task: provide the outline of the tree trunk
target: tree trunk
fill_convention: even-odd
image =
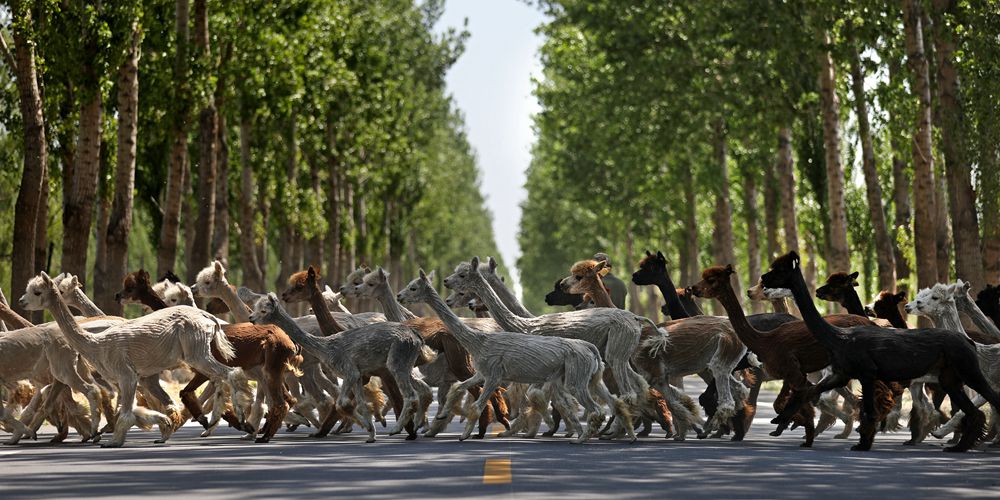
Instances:
[[[71,179],[64,179],[63,239],[61,267],[63,272],[67,272],[77,275],[82,283],[87,283],[87,271],[86,267],[88,246],[93,216],[94,202],[97,192],[100,157],[102,121],[102,101],[100,88],[95,79],[95,85],[89,90],[94,93],[89,100],[81,105],[79,121],[77,152]]]
[[[922,27],[918,0],[902,0],[902,4],[907,51],[907,61],[911,74],[911,90],[919,102],[912,147],[914,176],[913,197],[920,202],[915,204],[914,217],[914,238],[917,273],[917,287],[922,288],[933,286],[937,281],[938,275],[936,253],[933,158],[931,147],[931,101],[928,64],[924,55]]]
[[[175,18],[176,46],[173,82],[174,82],[170,131],[171,142],[169,167],[163,200],[163,214],[158,251],[158,274],[162,275],[167,271],[173,271],[176,260],[180,219],[187,166],[187,126],[189,107],[188,57],[189,31],[189,0],[176,0],[176,14]]]
[[[137,22],[133,22],[131,44],[125,59],[118,73],[118,86],[117,105],[118,119],[117,142],[117,155],[115,175],[115,192],[106,236],[107,254],[105,272],[109,286],[105,287],[106,296],[96,295],[97,304],[107,313],[118,315],[122,313],[122,306],[112,298],[127,272],[128,260],[128,241],[132,226],[133,195],[134,187],[138,120],[138,65],[141,54],[142,32]]]
[[[829,252],[827,256],[828,270],[850,272],[850,257],[847,237],[846,220],[846,211],[844,197],[844,175],[840,158],[839,101],[836,91],[836,82],[835,69],[830,50],[832,42],[828,32],[822,31],[817,34],[823,47],[818,56],[821,69],[819,79],[821,103],[823,118],[823,134],[825,146],[825,159],[828,181],[828,204],[830,219]]]
[[[628,300],[626,306],[627,310],[640,315],[640,310],[641,304],[637,285],[632,280],[628,280],[627,286],[628,288]],[[634,241],[632,229],[629,225],[625,231],[625,254],[626,264],[630,264],[637,261],[634,255]]]
[[[939,104],[938,125],[941,131],[941,143],[948,186],[948,202],[952,224],[956,274],[958,278],[976,283],[983,280],[983,256],[980,248],[979,225],[976,209],[976,194],[972,187],[970,165],[966,153],[968,147],[966,122],[964,114],[958,71],[955,65],[956,42],[953,28],[948,25],[945,15],[955,13],[955,0],[934,0],[932,11],[934,19],[933,33],[936,61]]]
[[[327,200],[325,207],[327,219],[330,225],[327,240],[327,263],[324,275],[331,286],[338,286],[343,275],[347,275],[342,270],[340,207],[342,198],[341,193],[341,180],[339,160],[339,153],[337,149],[336,131],[331,120],[327,125],[328,167]]]
[[[951,262],[951,243],[946,193],[947,184],[941,169],[937,170],[934,179],[935,189],[934,194],[935,202],[935,232],[937,267],[937,282],[946,283],[950,280]]]
[[[309,239],[306,243],[305,252],[303,260],[303,267],[311,265],[315,266],[320,270],[324,264],[324,241],[323,232],[320,232]],[[309,158],[311,189],[312,195],[316,200],[322,200],[323,196],[319,172],[320,168],[319,163],[319,159],[312,154]]]
[[[341,175],[342,182],[343,198],[342,206],[346,212],[342,219],[345,225],[341,233],[345,235],[345,239],[341,241],[342,268],[344,277],[356,268],[358,264],[356,257],[357,242],[354,225],[355,221],[354,200],[354,190],[352,182],[348,179],[346,175]],[[349,244],[345,250],[345,241]]]
[[[764,184],[765,234],[766,241],[765,246],[765,263],[770,263],[780,252],[780,247],[778,241],[778,216],[780,209],[780,195],[776,177],[776,164],[769,163],[764,166]],[[752,285],[756,283],[760,276],[751,276],[751,280],[747,284]]]
[[[215,229],[216,181],[218,173],[217,164],[218,115],[213,95],[209,94],[205,106],[199,114],[199,154],[197,212],[197,221],[194,226],[194,236],[188,256],[187,275],[189,282],[193,282],[198,272],[211,261],[211,246]],[[194,0],[195,20],[195,45],[197,57],[202,60],[205,68],[212,68],[211,59],[211,49],[209,44],[208,17],[206,0]],[[209,75],[199,75],[205,79]]]
[[[219,112],[218,119],[217,152],[217,173],[215,203],[215,219],[211,249],[212,258],[228,263],[230,229],[228,176],[229,166],[229,154],[225,115]]]
[[[744,172],[743,179],[743,200],[746,229],[748,263],[747,268],[748,283],[755,283],[761,274],[761,266],[757,206],[757,185],[754,172]],[[758,301],[750,301],[753,314],[764,312],[763,302]]]
[[[697,209],[696,188],[691,165],[687,164],[683,170],[684,178],[683,187],[685,200],[684,223],[685,239],[682,254],[682,270],[681,283],[683,287],[695,282],[699,271],[698,229],[696,216]]]
[[[980,162],[981,193],[994,193],[990,196],[984,196],[982,200],[983,208],[983,235],[982,239],[985,283],[996,284],[1000,283],[1000,196],[995,195],[1000,192],[1000,162],[998,162],[998,155],[1000,151],[996,143],[989,143],[981,142],[983,151]],[[981,285],[977,284],[977,289],[982,289]],[[982,136],[987,132],[983,131]]]
[[[288,277],[293,273],[299,270],[295,261],[297,241],[300,236],[291,222],[290,215],[287,211],[290,204],[288,199],[296,192],[295,187],[297,178],[298,166],[297,120],[294,108],[289,118],[288,141],[288,154],[286,168],[286,182],[283,191],[278,194],[283,197],[281,203],[282,208],[280,215],[282,219],[281,238],[279,250],[280,261],[279,273],[275,281],[276,290],[282,290],[286,287]]]
[[[255,209],[254,200],[257,199],[251,162],[251,149],[250,145],[252,129],[252,118],[245,116],[240,120],[239,136],[240,140],[241,184],[239,233],[240,243],[240,253],[242,264],[244,285],[256,291],[262,291],[265,287],[261,263],[258,259],[256,239]]]
[[[735,260],[734,247],[734,239],[732,229],[732,213],[730,200],[728,158],[725,124],[720,117],[714,124],[714,148],[718,171],[716,198],[714,214],[713,249],[715,263],[723,265],[733,264]],[[732,285],[735,290],[741,290],[738,275],[734,273],[731,277]],[[713,309],[717,315],[725,315],[725,311],[718,302],[714,300]]]
[[[112,174],[109,155],[105,150],[100,156],[99,183],[97,191],[98,205],[94,236],[95,242],[94,278],[91,288],[92,294],[96,301],[97,296],[106,296],[109,288],[117,288],[117,284],[111,284],[105,279],[107,264],[107,253],[106,236],[109,223],[112,202],[111,198],[113,186],[110,185],[110,178]]]
[[[858,122],[858,131],[862,146],[862,166],[865,178],[867,200],[872,223],[875,234],[875,247],[876,251],[879,289],[895,292],[895,266],[892,241],[887,226],[882,200],[883,196],[879,181],[864,89],[864,76],[856,42],[851,33],[848,44],[855,109]]]
[[[791,141],[791,127],[781,127],[778,132],[778,152],[777,172],[781,194],[781,208],[785,241],[785,252],[795,251],[799,249],[795,206],[796,202],[795,193],[795,180]]]

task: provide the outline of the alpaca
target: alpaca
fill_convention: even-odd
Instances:
[[[452,291],[445,299],[446,304],[453,309],[466,307],[474,313],[476,318],[490,318],[488,309],[479,297],[470,292]]]
[[[801,272],[799,255],[793,251],[776,259],[761,279],[765,287],[789,290],[810,331],[829,352],[833,373],[813,388],[813,395],[847,384],[851,379],[858,379],[862,387],[861,441],[851,450],[870,451],[876,430],[875,386],[877,380],[900,382],[918,378],[928,374],[935,375],[954,405],[966,413],[962,424],[963,436],[955,446],[945,448],[946,451],[968,451],[982,435],[985,418],[963,391],[963,384],[982,394],[992,404],[1000,403],[1000,398],[991,388],[980,370],[975,347],[964,334],[944,329],[926,328],[905,331],[869,325],[846,328],[837,327],[824,320],[817,310]],[[785,412],[797,411],[794,401]]]
[[[907,296],[905,291],[901,291],[894,294],[888,291],[883,290],[879,294],[872,306],[877,318],[883,319],[889,321],[893,328],[908,329],[909,327],[902,315],[899,308],[901,304],[905,304],[907,300]]]
[[[311,265],[307,270],[294,273],[289,279],[289,286],[282,294],[283,301],[290,303],[308,301],[317,312],[316,317],[323,336],[331,335],[341,332],[344,328],[331,311],[324,307],[324,302],[319,285],[321,277]],[[403,409],[403,396],[396,384],[392,374],[388,372],[382,372],[379,376],[383,379],[382,383],[388,394],[398,419]],[[339,412],[329,412],[314,436],[321,437],[326,436],[336,422]],[[365,376],[366,398],[372,402],[376,401],[373,388],[369,386],[369,378]],[[431,395],[421,393],[421,404],[424,409],[430,404]],[[323,364],[317,359],[310,356],[310,367],[316,367],[322,370]],[[327,386],[326,391],[336,399],[339,389]],[[381,410],[375,413],[384,426]],[[346,421],[342,423],[342,428],[346,428]],[[311,393],[316,389],[311,388],[307,390]],[[418,385],[416,389],[421,390],[423,386]],[[331,375],[332,380],[336,379],[336,375]],[[413,432],[408,427],[408,434]],[[380,400],[385,398],[377,396]]]
[[[488,398],[505,382],[546,385],[550,396],[560,405],[566,415],[575,413],[565,406],[566,398],[562,393],[569,392],[584,408],[588,427],[586,432],[576,429],[581,434],[574,442],[584,442],[595,434],[604,417],[601,407],[593,398],[594,393],[624,424],[625,429],[632,441],[636,440],[625,404],[611,395],[603,381],[603,365],[597,346],[582,340],[554,337],[539,337],[528,339],[523,333],[495,332],[487,334],[469,329],[446,305],[431,284],[422,269],[419,278],[412,281],[399,295],[402,301],[427,303],[445,323],[453,335],[471,354],[476,368],[476,375],[452,387],[449,393],[449,402],[470,387],[483,383],[484,389],[468,418],[461,440],[468,438],[473,428],[475,420],[485,408]],[[451,406],[447,401],[435,419],[442,420]],[[488,303],[500,301],[490,289],[491,298],[483,297]],[[474,259],[471,267],[478,273],[478,262]]]
[[[322,293],[322,295],[328,309],[333,310],[338,310],[341,312],[348,314],[352,314],[342,302],[343,296],[340,292],[334,292],[327,284]]]
[[[235,356],[225,360],[218,350],[213,349],[212,355],[227,366],[240,368],[261,385],[257,396],[266,395],[269,404],[266,424],[256,442],[261,443],[269,442],[289,411],[289,406],[297,402],[288,392],[283,383],[286,373],[297,374],[301,358],[295,345],[279,328],[241,323],[222,325],[222,331],[234,348]],[[194,392],[210,379],[202,373],[195,370],[195,376],[180,392],[181,400],[193,419],[199,422],[206,430],[205,436],[210,432],[209,423],[203,412],[200,402]],[[166,301],[159,298],[149,286],[148,279],[126,279],[131,285],[119,293],[131,300],[137,299],[153,312],[170,307]],[[241,425],[234,415],[227,410],[222,417],[233,426],[247,431],[247,438],[254,438],[259,418],[251,415],[249,426]],[[168,295],[180,293],[170,288],[182,291],[188,287],[178,283],[172,283],[163,292]],[[258,415],[260,397],[252,415]]]
[[[452,289],[472,291],[485,301],[494,318],[503,330],[546,336],[555,336],[585,340],[603,349],[604,359],[609,365],[622,395],[634,402],[637,394],[646,392],[647,383],[629,364],[630,357],[638,345],[643,323],[653,325],[649,319],[616,308],[596,308],[570,312],[549,314],[538,317],[522,317],[515,314],[505,305],[497,292],[487,280],[486,275],[497,276],[494,272],[482,273],[478,257],[474,257],[470,263],[461,263],[454,272],[444,280],[445,286]],[[495,284],[513,297],[498,278]],[[495,269],[495,264],[491,258],[489,267]]]
[[[354,295],[359,298],[374,299],[380,304],[389,320],[403,323],[413,328],[424,340],[427,345],[439,353],[445,353],[433,362],[421,367],[421,372],[425,374],[425,381],[438,388],[439,402],[443,404],[443,399],[453,382],[467,379],[474,375],[475,370],[467,350],[453,335],[441,319],[419,318],[399,302],[388,281],[388,275],[380,265],[376,270],[365,275],[361,283],[355,287]],[[479,423],[479,431],[476,437],[480,439],[484,437],[493,418],[492,411],[497,413],[497,420],[509,431],[510,427],[506,413],[500,413],[504,406],[502,395],[499,391],[490,396],[490,404],[477,419]],[[492,332],[501,330],[498,324],[491,318],[461,319],[467,326],[480,332]],[[469,394],[474,398],[479,398],[481,389],[479,386],[469,387]],[[428,377],[431,372],[440,375],[434,379]]]
[[[368,432],[368,443],[375,442],[375,430],[365,396],[362,379],[366,375],[377,375],[388,371],[404,397],[401,413],[389,435],[400,433],[405,426],[415,419],[420,425],[425,411],[415,386],[420,386],[429,395],[430,389],[421,380],[412,378],[412,370],[415,365],[430,362],[434,356],[417,335],[409,327],[392,322],[375,323],[327,337],[319,337],[308,334],[295,323],[280,304],[276,295],[271,293],[256,301],[251,317],[254,323],[264,323],[273,324],[283,329],[297,344],[327,365],[343,379],[343,389],[340,393],[337,402],[338,411],[352,415],[354,419],[364,425]],[[407,440],[417,439],[415,431],[409,431]],[[352,393],[356,404],[352,404],[350,398]]]
[[[345,278],[344,283],[339,290],[340,294],[345,298],[354,298],[356,297],[355,293],[356,287],[362,283],[364,276],[370,273],[371,271],[370,267],[362,265],[355,269]]]
[[[663,307],[663,313],[673,319],[678,319],[701,315],[701,311],[687,308],[680,298],[666,268],[667,262],[665,256],[658,250],[655,256],[647,250],[646,255],[639,263],[639,269],[632,274],[632,281],[637,285],[655,285],[660,291],[666,303]]]
[[[984,289],[979,292],[975,301],[977,305],[987,317],[991,319],[994,324],[1000,326],[1000,285],[991,285],[987,284]]]
[[[0,386],[15,391],[20,380],[32,380],[38,388],[53,382],[85,395],[92,412],[86,428],[80,429],[85,441],[92,439],[96,442],[100,440],[98,429],[102,407],[100,387],[89,379],[89,369],[83,369],[85,364],[54,323],[11,330],[0,336]],[[37,426],[41,424],[41,419],[50,414],[58,400],[58,391],[47,394],[37,391],[30,404],[34,410],[22,412],[22,420],[15,419],[0,400],[0,422],[14,433],[5,444],[15,444],[25,436],[35,439]],[[99,320],[85,320],[81,326],[90,335],[125,322],[120,318],[103,318]],[[32,415],[38,415],[37,422]],[[29,422],[26,426],[21,420]]]
[[[585,308],[590,298],[583,294],[568,293],[562,289],[561,283],[563,279],[556,279],[553,290],[545,296],[545,303],[550,306],[570,306],[576,309]]]
[[[789,311],[785,298],[781,297],[769,298],[766,294],[763,286],[758,278],[757,284],[749,288],[746,293],[748,298],[755,301],[766,301],[770,303],[775,313],[789,313]]]
[[[232,388],[235,399],[251,392],[242,371],[223,366],[210,355],[212,347],[216,348],[224,358],[234,357],[233,347],[223,335],[218,321],[199,310],[184,306],[166,309],[120,325],[113,326],[98,334],[86,334],[72,317],[55,284],[45,272],[29,282],[25,295],[21,299],[21,305],[27,310],[50,310],[66,338],[67,342],[95,367],[104,378],[117,384],[119,389],[120,410],[112,439],[101,447],[119,447],[123,445],[128,430],[135,422],[144,427],[156,424],[160,427],[161,437],[157,442],[165,442],[174,430],[173,422],[161,413],[135,406],[135,394],[139,379],[173,368],[183,362],[210,376],[220,389],[217,393],[217,408],[223,408],[224,393],[221,389],[224,384]],[[242,405],[237,404],[237,411],[242,413]]]
[[[958,332],[965,333],[959,315],[958,303],[961,299],[963,308],[977,323],[987,327],[986,333],[1000,335],[1000,331],[986,319],[982,313],[968,297],[967,284],[960,280],[956,283],[949,285],[939,284],[920,290],[914,300],[906,305],[907,312],[927,317],[932,320],[937,327]],[[994,390],[1000,387],[1000,344],[987,345],[976,342],[975,346],[980,368]],[[965,414],[957,410],[946,424],[932,433],[936,438],[942,438],[958,429]],[[977,408],[987,401],[980,395],[973,401]],[[998,407],[993,407],[993,414],[997,413]]]

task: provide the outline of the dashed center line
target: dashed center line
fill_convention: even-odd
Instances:
[[[506,484],[511,483],[512,479],[511,470],[511,459],[487,459],[484,465],[483,480],[483,484]]]

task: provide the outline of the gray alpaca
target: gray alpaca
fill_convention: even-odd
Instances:
[[[433,358],[433,354],[410,328],[398,323],[387,322],[368,325],[327,337],[319,337],[308,334],[286,313],[274,292],[257,300],[250,316],[251,322],[259,324],[274,324],[282,329],[307,352],[331,368],[343,381],[343,389],[340,393],[337,402],[338,409],[351,413],[355,421],[362,423],[368,432],[368,443],[375,442],[375,429],[363,386],[363,377],[386,368],[393,376],[404,398],[402,411],[390,435],[400,433],[407,423],[414,419],[418,427],[423,424],[425,408],[421,407],[418,391],[430,393],[430,389],[426,384],[412,376],[412,370],[418,360],[427,361]],[[406,438],[413,439],[415,434]],[[354,401],[352,409],[351,395]]]
[[[598,347],[613,373],[622,395],[636,402],[638,394],[645,394],[649,384],[630,366],[630,359],[638,346],[643,323],[657,327],[650,320],[627,311],[611,308],[597,308],[550,314],[528,318],[516,315],[501,302],[498,295],[482,275],[478,257],[474,257],[470,263],[462,263],[457,266],[454,273],[443,280],[446,287],[461,291],[471,291],[478,295],[486,304],[497,323],[506,331],[585,340]]]
[[[506,382],[529,384],[544,384],[564,415],[572,415],[572,410],[567,405],[566,392],[576,398],[585,409],[588,426],[587,433],[581,432],[575,442],[584,442],[597,432],[604,416],[601,406],[593,399],[592,390],[623,421],[631,439],[635,440],[630,419],[623,403],[611,395],[603,381],[603,364],[598,350],[594,345],[586,341],[556,337],[529,336],[519,333],[502,332],[484,333],[469,329],[463,322],[445,303],[434,289],[425,273],[421,269],[420,277],[412,281],[399,295],[399,300],[404,303],[423,302],[428,304],[448,327],[452,334],[472,356],[477,374],[467,380],[452,386],[445,405],[440,408],[436,421],[450,420],[450,410],[460,396],[471,387],[482,383],[485,388],[467,416],[466,426],[461,441],[469,437],[491,394]],[[491,289],[492,301],[500,301]]]

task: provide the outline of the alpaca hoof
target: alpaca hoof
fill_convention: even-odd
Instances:
[[[110,442],[112,443],[105,443],[100,445],[101,448],[118,448],[122,447],[122,443],[116,443]]]
[[[732,442],[739,442],[743,441],[744,437],[745,436],[739,435],[735,435],[729,440]]]
[[[289,432],[294,432],[299,426],[299,424],[290,424],[286,426],[286,430],[285,431],[291,433]]]
[[[917,444],[914,439],[909,439],[911,440],[907,440],[902,443],[905,446],[913,446]]]
[[[239,437],[240,441],[241,440],[247,441],[254,440],[255,437],[255,433],[246,433]]]
[[[946,444],[953,445],[959,442],[960,438],[961,437],[954,436],[946,442]]]
[[[943,450],[944,452],[955,453],[959,453],[968,451],[970,449],[963,446],[950,446],[948,447],[944,447]]]
[[[102,434],[99,433],[98,435],[92,436],[91,441],[93,444],[97,444],[101,441],[102,437]]]
[[[410,435],[409,433],[405,439],[407,441],[413,441],[417,439],[418,435],[415,433],[411,433]]]
[[[851,447],[851,451],[868,451],[871,449],[871,445],[856,444]]]
[[[204,415],[197,419],[197,421],[203,428],[207,430],[209,428],[210,424],[209,425],[209,420]]]
[[[781,421],[780,417],[775,417],[769,422],[772,424],[777,424],[781,423]]]
[[[573,437],[575,433],[571,431],[564,434],[563,438],[571,438]],[[527,436],[532,438],[535,436],[531,435],[533,436]]]
[[[269,438],[263,437],[257,437],[254,442],[259,444],[260,443],[267,443],[269,442]]]
[[[486,434],[477,434],[472,436],[473,439],[484,439],[485,435]]]
[[[542,433],[543,438],[544,437],[553,437],[557,431],[558,430],[552,429]],[[501,433],[502,436],[505,433]]]
[[[374,443],[376,440],[376,438],[374,437],[369,437],[366,441],[366,443]]]
[[[931,435],[937,439],[941,439],[945,438],[948,434],[943,432],[935,431],[931,431]]]
[[[812,443],[811,443],[804,442],[799,445],[802,448],[810,448],[812,447]]]
[[[162,444],[166,442],[166,439],[161,438],[153,441],[154,444]]]
[[[651,433],[651,431],[642,431],[638,433],[635,435],[638,437],[648,437]]]
[[[61,435],[57,435],[48,440],[49,444],[58,444],[63,442],[66,438],[66,436]],[[88,438],[90,437],[86,437],[80,442],[85,442],[90,439]]]
[[[781,436],[781,434],[784,432],[781,430],[774,430],[769,433],[769,435],[774,437]]]

